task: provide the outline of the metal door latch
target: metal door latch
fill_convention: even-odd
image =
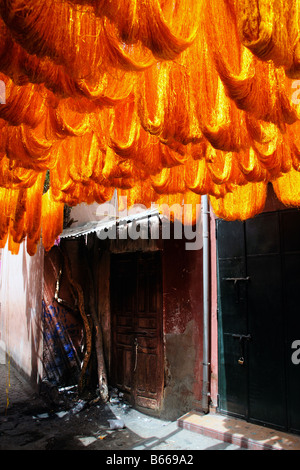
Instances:
[[[135,351],[135,358],[134,373],[136,370],[137,365],[137,361],[138,347],[139,347],[138,343],[138,339],[136,337],[134,341]]]
[[[245,282],[250,280],[250,279],[249,275],[248,277],[235,277],[229,278],[231,277],[225,278],[223,278],[223,280],[228,281],[232,281],[234,284],[235,289],[236,293],[236,303],[239,303],[240,298],[239,295],[239,282]]]
[[[246,340],[251,340],[251,335],[249,334],[245,335],[241,334],[232,334],[232,337],[237,338],[241,341],[245,339]]]
[[[223,278],[223,280],[229,281],[233,281],[236,286],[237,282],[242,281],[249,281],[250,279],[249,275],[248,277],[239,277],[227,278]]]
[[[246,340],[248,341],[252,339],[250,334],[245,335],[243,334],[233,334],[231,335],[234,339],[235,338],[239,339],[240,349],[240,354],[241,354],[238,360],[238,364],[243,365],[245,361],[244,356],[244,340]]]

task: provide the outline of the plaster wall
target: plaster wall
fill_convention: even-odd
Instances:
[[[163,266],[163,297],[165,364],[165,382],[163,414],[167,419],[174,419],[196,407],[201,398],[202,384],[202,351],[203,347],[202,332],[203,303],[202,272],[202,249],[194,251],[185,250],[184,240],[169,240],[164,243]]]
[[[13,361],[19,370],[31,381],[33,385],[38,384],[39,379],[42,375],[42,302],[43,276],[43,264],[44,250],[40,244],[36,253],[32,258],[26,253],[26,245],[21,243],[18,255],[12,255],[8,250],[7,245],[2,251],[0,278],[0,337],[2,349],[5,349],[6,357]]]

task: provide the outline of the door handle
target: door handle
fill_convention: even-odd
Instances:
[[[138,345],[139,347],[138,343],[138,339],[136,337],[134,341],[135,351],[135,358],[134,373],[136,370],[137,365],[137,361]]]

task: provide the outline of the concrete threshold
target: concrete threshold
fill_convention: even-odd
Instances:
[[[177,422],[178,427],[229,443],[235,444],[242,448],[253,450],[300,450],[300,436],[295,434],[287,433],[262,426],[256,425],[243,420],[222,415],[217,413],[209,414],[202,414],[196,411],[191,411],[178,419]]]

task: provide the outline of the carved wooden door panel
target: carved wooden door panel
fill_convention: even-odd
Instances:
[[[163,390],[163,354],[162,331],[162,295],[161,272],[161,260],[159,252],[143,253],[142,252],[118,255],[112,255],[111,270],[111,298],[112,320],[112,354],[111,377],[114,384],[119,390],[123,391],[130,402],[135,405],[156,410],[160,408]]]

